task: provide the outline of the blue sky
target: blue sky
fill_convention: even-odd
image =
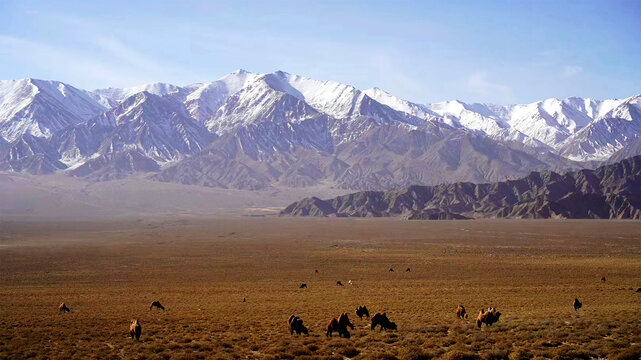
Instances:
[[[261,73],[279,70],[323,80],[335,80],[364,89],[376,86],[409,100],[423,103],[457,99],[471,102],[524,103],[551,97],[585,96],[599,99],[628,97],[641,91],[641,1],[271,1],[0,1],[0,79],[31,77],[60,80],[85,89],[130,86],[159,81],[180,85],[214,80],[239,68]]]

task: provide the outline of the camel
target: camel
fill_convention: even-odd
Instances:
[[[406,269],[406,272],[410,272],[411,271],[409,267]]]
[[[133,341],[134,337],[135,337],[136,341],[139,341],[141,334],[141,325],[139,319],[134,319],[136,320],[133,320],[130,326],[130,335]]]
[[[376,313],[372,318],[371,329],[374,330],[378,324],[379,326],[380,324],[380,330],[389,330],[387,329],[393,330],[397,330],[397,326],[396,323],[390,321],[387,316],[386,313]]]
[[[64,302],[59,305],[59,312],[70,312],[70,310],[66,305]]]
[[[468,314],[467,314],[465,309],[463,305],[459,305],[457,308],[456,313],[458,318],[461,319],[466,319],[468,318]]]
[[[303,288],[307,288],[307,284],[305,283],[303,283],[298,287],[302,289]]]
[[[501,315],[501,313],[497,311],[496,310],[495,308],[491,307],[486,310],[481,309],[477,318],[477,325],[480,329],[481,328],[483,323],[487,326],[491,326],[494,323],[498,322]]]
[[[336,285],[339,286],[344,286],[341,281],[337,281]]]
[[[347,313],[342,313],[338,319],[334,318],[327,324],[327,329],[326,336],[331,337],[334,331],[338,332],[339,337],[350,338],[350,334],[346,327],[354,329],[354,325],[350,322]]]
[[[288,320],[288,324],[290,332],[290,336],[291,335],[295,332],[299,335],[302,333],[306,335],[309,335],[308,329],[303,324],[303,320],[297,316],[293,315],[292,314]]]
[[[575,298],[573,304],[573,306],[576,312],[577,311],[582,308],[582,303],[577,299],[579,298]]]
[[[365,317],[370,318],[370,315],[368,310],[366,306],[359,306],[356,310],[356,315],[361,319],[362,319],[364,315]]]
[[[155,308],[160,309],[164,311],[165,309],[165,307],[158,301],[153,301],[151,304],[149,309]]]

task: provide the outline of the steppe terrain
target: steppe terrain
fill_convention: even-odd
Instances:
[[[117,220],[57,221],[27,221],[17,217],[0,219],[0,359],[88,359],[323,358],[352,359],[503,358],[583,358],[638,359],[641,353],[641,294],[634,291],[641,286],[641,224],[637,221],[529,221],[515,220],[411,221],[396,219],[335,219],[268,217],[197,218],[189,216],[167,217],[130,217]],[[370,331],[368,321],[356,318],[354,309],[363,303],[374,313],[385,312],[398,326],[398,332]],[[348,312],[355,327],[351,339],[325,338],[324,325],[342,312]],[[480,308],[494,306],[503,314],[496,325],[478,330],[474,320]],[[285,320],[292,314],[300,316],[311,331],[309,336],[290,336]],[[143,323],[140,343],[128,338],[129,322],[136,317]],[[468,321],[456,319],[455,308],[463,303],[470,314]],[[148,310],[151,302],[158,299],[168,310]],[[576,296],[583,302],[583,308],[576,314],[571,304]],[[72,312],[60,314],[57,306],[64,301]],[[300,283],[308,283],[308,289],[299,289]]]

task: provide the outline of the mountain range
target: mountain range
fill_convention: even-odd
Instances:
[[[401,216],[413,220],[418,219],[441,220],[481,218],[566,218],[641,219],[641,156],[636,156],[613,164],[600,167],[595,170],[581,170],[563,175],[552,172],[534,172],[523,178],[488,184],[458,183],[429,186],[413,186],[403,189],[387,191],[366,191],[340,196],[327,200],[312,197],[293,203],[284,209],[280,214],[295,216],[379,217]]]
[[[363,90],[333,81],[320,81],[283,72],[256,74],[238,70],[216,81],[180,86],[158,83],[129,88],[112,88],[87,91],[56,81],[29,79],[0,81],[0,171],[46,174],[57,172],[92,181],[102,181],[138,176],[158,181],[226,188],[256,190],[276,186],[299,187],[323,184],[339,188],[361,190],[396,189],[412,185],[431,185],[458,181],[489,182],[524,176],[533,171],[563,171],[596,166],[640,153],[641,125],[641,94],[624,99],[599,100],[579,98],[552,99],[521,105],[468,104],[457,100],[430,104],[418,104],[403,100],[378,88]]]

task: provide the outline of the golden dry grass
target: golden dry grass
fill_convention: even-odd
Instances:
[[[535,358],[638,358],[641,353],[641,295],[634,292],[641,284],[641,226],[639,222],[612,221],[475,221],[413,222],[390,219],[334,219],[232,218],[208,220],[180,219],[152,219],[74,223],[0,222],[0,359],[42,358],[151,359],[258,358],[275,359],[308,358],[400,359]],[[368,322],[353,315],[358,304],[366,304],[372,314],[385,311],[399,326],[399,332],[370,331]],[[351,339],[326,338],[323,331],[327,321],[345,311],[356,326]],[[478,330],[473,322],[480,308],[494,306],[503,314],[498,324]],[[290,336],[286,322],[290,314],[302,316],[311,336]],[[140,343],[128,339],[130,319],[140,318],[143,329]],[[469,321],[457,320],[454,309],[462,303],[471,315]],[[151,301],[159,299],[168,311],[148,310]],[[577,315],[571,306],[575,295],[585,304]],[[59,315],[57,308],[63,300],[71,309],[71,313]],[[297,288],[302,282],[309,284],[307,289]],[[334,285],[340,279],[345,287]]]

